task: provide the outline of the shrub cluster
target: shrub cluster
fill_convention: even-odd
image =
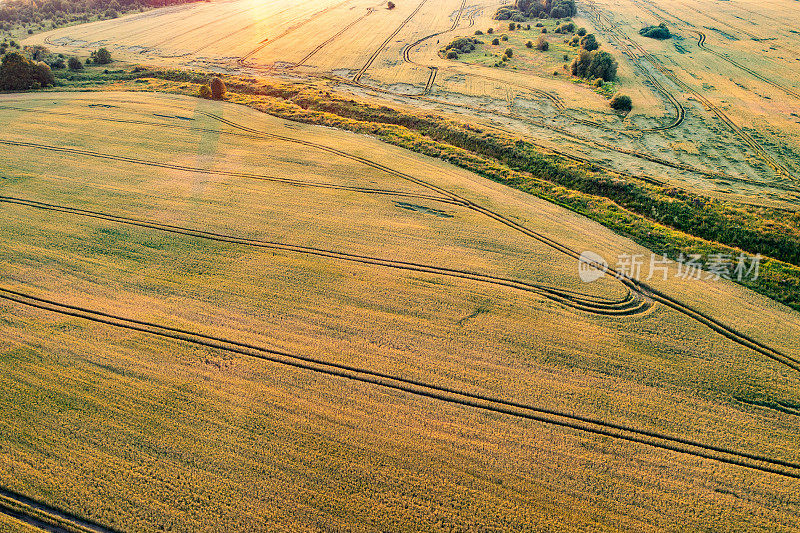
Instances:
[[[590,80],[600,78],[604,81],[612,81],[616,78],[618,66],[612,55],[604,51],[590,51],[581,49],[571,65],[571,71],[573,75]]]
[[[0,64],[0,90],[9,91],[36,89],[54,85],[55,81],[54,77],[50,68],[47,64],[37,61],[31,61],[18,52],[12,52],[4,55]]]
[[[466,54],[475,50],[476,46],[483,42],[473,37],[462,37],[454,40],[445,46],[440,52],[449,59],[457,59],[459,54]]]
[[[531,18],[568,18],[573,16],[578,12],[574,0],[517,0],[512,7],[505,6],[498,9],[494,16],[495,20],[511,20],[515,22],[523,22]]]
[[[661,40],[665,40],[671,38],[672,34],[663,21],[662,23],[657,26],[650,26],[643,28],[639,30],[640,35],[650,38]]]

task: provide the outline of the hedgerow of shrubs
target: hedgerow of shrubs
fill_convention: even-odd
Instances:
[[[467,54],[475,50],[477,45],[481,44],[483,42],[473,37],[462,37],[454,40],[445,46],[441,51],[442,54],[449,59],[457,59],[459,54]]]

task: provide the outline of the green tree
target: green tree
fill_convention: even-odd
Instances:
[[[33,62],[16,52],[12,52],[4,56],[0,65],[0,90],[22,90],[35,89],[55,85],[55,79],[49,66],[41,62]]]

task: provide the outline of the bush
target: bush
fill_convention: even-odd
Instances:
[[[455,50],[451,50],[447,52],[446,58],[449,59],[457,59],[458,57],[458,55],[456,51]]]
[[[632,108],[632,99],[628,96],[617,93],[611,100],[610,103],[611,108],[617,111],[630,112]]]
[[[223,81],[218,77],[213,77],[210,84],[213,99],[220,100],[224,98],[226,91],[226,87]]]
[[[80,59],[77,59],[79,58],[72,56],[74,57],[70,57],[67,64],[70,70],[81,70],[85,67],[84,66]]]
[[[507,48],[504,53],[508,58],[512,58],[513,56],[513,51],[511,48]]]
[[[103,65],[108,64],[112,62],[111,53],[105,48],[101,48],[96,51],[91,53],[91,57],[93,61],[98,64]]]
[[[613,81],[616,77],[618,66],[609,52],[580,50],[578,55],[573,61],[571,65],[571,71],[573,75],[587,79],[592,79],[600,78],[604,81]]]
[[[57,59],[53,61],[50,65],[52,69],[56,69],[60,70],[66,68],[66,64],[63,58],[57,58]]]
[[[669,39],[672,35],[670,31],[667,27],[665,23],[662,23],[657,26],[651,26],[643,28],[639,31],[640,35],[650,38],[661,40]]]
[[[500,43],[499,39],[498,38],[494,38],[492,41],[492,45],[499,45]]]
[[[527,41],[526,43],[526,47],[530,49],[531,48],[533,47],[533,42],[531,41]]]
[[[563,23],[558,26],[554,32],[562,34],[574,33],[576,30],[576,26],[572,21],[567,23]]]
[[[596,78],[593,83],[594,86],[598,88],[601,88],[604,84],[604,82],[602,78]]]
[[[488,28],[487,33],[488,34],[492,34],[494,33],[494,29],[492,28]]]
[[[212,94],[210,87],[207,85],[201,85],[199,88],[199,97],[207,99],[211,98]]]
[[[588,34],[580,39],[580,44],[581,48],[590,52],[598,49],[599,45],[594,34]]]
[[[474,35],[478,36],[483,35],[483,32],[480,30],[476,30],[474,34]]]
[[[537,39],[536,48],[537,50],[541,51],[545,51],[549,50],[549,43],[546,39],[545,37],[541,36]]]
[[[0,90],[19,90],[38,89],[44,87],[55,85],[55,80],[51,70],[47,64],[40,62],[34,62],[28,59],[16,52],[5,54],[0,65]]]
[[[586,35],[587,34],[587,30],[584,28],[582,27],[577,30],[577,35],[582,37]]]
[[[516,28],[517,27],[515,23],[514,22],[510,22],[512,23],[509,23],[509,31],[514,31]]]
[[[547,34],[548,32],[547,28],[544,28],[544,26],[541,30],[542,35],[543,34]]]
[[[387,4],[387,9],[391,10],[395,8],[396,7],[394,3],[395,2],[389,1]]]
[[[508,36],[504,34],[501,36],[501,40],[504,41],[508,41]]]

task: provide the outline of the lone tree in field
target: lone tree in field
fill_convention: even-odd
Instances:
[[[5,54],[0,65],[0,90],[21,90],[38,89],[44,87],[55,85],[55,80],[50,68],[47,64],[40,62],[34,62],[28,59],[16,52]]]
[[[632,99],[628,96],[617,93],[611,100],[610,103],[611,108],[617,111],[626,112],[630,112],[632,108]]]
[[[391,10],[395,8],[395,6],[394,2],[390,1],[387,4],[387,9]]]
[[[219,77],[215,77],[211,80],[210,84],[212,96],[213,99],[220,100],[224,98],[226,93],[226,87],[223,81]]]
[[[103,65],[111,63],[112,61],[111,55],[108,49],[104,48],[101,48],[96,51],[91,53],[91,57],[93,61],[98,64]]]
[[[545,51],[549,50],[549,42],[542,36],[540,36],[537,40],[536,45],[536,49],[540,51]]]

